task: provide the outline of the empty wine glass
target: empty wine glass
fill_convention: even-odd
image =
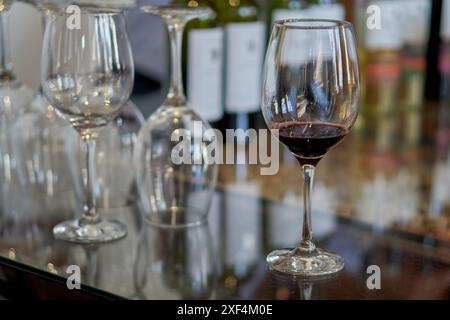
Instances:
[[[187,22],[195,18],[211,14],[210,8],[170,5],[168,6],[143,6],[142,10],[151,14],[160,16],[168,26],[171,46],[172,68],[170,88],[166,99],[162,106],[148,119],[139,134],[135,155],[135,164],[137,184],[143,211],[148,222],[159,225],[175,227],[197,224],[205,221],[207,216],[214,186],[217,178],[217,165],[210,159],[208,146],[212,145],[216,137],[215,133],[209,130],[210,125],[202,120],[189,106],[183,92],[181,65],[181,50],[183,29]]]
[[[335,273],[344,268],[344,261],[340,256],[320,250],[312,243],[311,214],[311,194],[315,167],[324,155],[350,132],[358,114],[360,93],[359,71],[356,45],[352,24],[342,21],[306,19],[275,21],[267,52],[264,71],[262,110],[267,125],[279,139],[295,156],[302,168],[304,177],[304,209],[302,239],[298,247],[292,250],[278,250],[268,254],[267,261],[271,269],[288,274],[302,276],[318,276]]]
[[[124,17],[119,9],[96,8],[82,6],[79,15],[79,23],[76,28],[68,27],[67,22],[69,15],[64,9],[50,11],[47,18],[44,40],[42,64],[42,80],[44,93],[53,107],[76,129],[84,143],[87,172],[85,180],[86,196],[82,217],[77,220],[64,222],[56,226],[53,231],[56,238],[68,241],[84,243],[97,243],[115,240],[126,236],[126,226],[119,222],[102,220],[97,211],[95,197],[95,145],[100,129],[112,121],[129,98],[132,90],[134,75],[134,67]]]

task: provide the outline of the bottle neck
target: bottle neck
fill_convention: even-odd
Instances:
[[[11,57],[11,51],[10,53],[11,48],[9,28],[9,12],[5,10],[0,12],[0,79],[9,79],[13,78],[13,65]]]

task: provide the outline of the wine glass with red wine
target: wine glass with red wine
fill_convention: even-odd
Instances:
[[[337,144],[348,134],[356,120],[359,108],[360,90],[358,59],[354,32],[351,23],[343,21],[307,19],[277,20],[274,24],[267,52],[264,71],[262,111],[267,125],[282,143],[286,145],[296,158],[301,166],[304,178],[304,209],[302,239],[299,245],[294,249],[276,250],[268,255],[267,262],[272,270],[296,276],[322,276],[336,273],[344,267],[344,260],[338,255],[317,249],[312,240],[311,215],[311,194],[315,167],[328,151]]]

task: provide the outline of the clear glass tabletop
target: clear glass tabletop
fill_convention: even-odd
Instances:
[[[219,180],[210,211],[208,224],[200,227],[169,229],[153,227],[143,222],[136,204],[104,211],[105,216],[120,220],[128,226],[128,236],[118,242],[95,246],[77,245],[54,240],[52,233],[53,226],[73,213],[55,208],[50,212],[37,208],[33,215],[18,217],[12,223],[0,225],[0,264],[57,275],[64,280],[72,275],[68,266],[79,268],[83,285],[111,296],[132,299],[352,299],[450,299],[450,106],[430,104],[419,110],[403,115],[406,122],[383,135],[370,135],[361,124],[319,164],[313,197],[313,216],[314,238],[323,249],[340,253],[345,260],[345,269],[333,278],[308,280],[283,276],[269,271],[264,258],[272,249],[294,246],[299,238],[301,219],[301,184],[299,168],[293,157],[281,148],[283,162],[277,175],[261,177],[258,165],[223,165],[220,169]],[[381,289],[371,289],[366,285],[374,266],[381,269]],[[21,284],[32,287],[36,282],[30,281]],[[387,119],[379,125],[390,126]]]

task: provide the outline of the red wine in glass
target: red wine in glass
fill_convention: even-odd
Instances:
[[[325,122],[286,122],[282,123],[273,124],[273,129],[278,129],[279,138],[282,143],[286,145],[293,154],[294,154],[301,165],[305,165],[307,164],[315,166],[328,151],[332,147],[338,143],[347,135],[348,131],[344,126],[338,124]]]

